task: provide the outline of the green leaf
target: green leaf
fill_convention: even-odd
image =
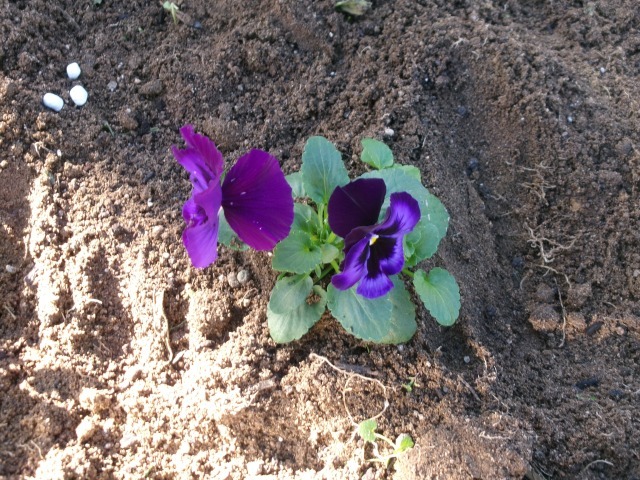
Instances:
[[[383,344],[396,344],[405,342],[411,339],[416,330],[415,309],[409,294],[401,280],[394,276],[392,280],[395,286],[387,295],[373,299],[368,299],[356,293],[356,286],[344,291],[339,290],[330,284],[327,292],[328,306],[334,316],[346,330],[362,340]]]
[[[303,304],[313,286],[313,281],[307,274],[284,277],[276,282],[271,294],[268,307],[272,312],[280,314],[293,310]]]
[[[321,287],[315,286],[312,291],[320,298],[314,303],[309,304],[305,299],[311,291],[311,287],[303,300],[302,304],[291,310],[280,313],[276,313],[270,308],[271,300],[267,309],[267,320],[270,333],[273,340],[278,343],[287,343],[301,338],[314,325],[319,321],[326,308],[326,293]]]
[[[441,268],[433,268],[428,275],[421,269],[416,271],[413,281],[415,289],[426,307],[434,318],[443,326],[450,326],[454,324],[458,317],[461,304],[459,287],[454,277],[447,271]]]
[[[411,165],[402,165],[396,164],[391,167],[392,168],[397,169],[404,172],[405,173],[412,178],[413,178],[418,181],[421,182],[421,174],[420,170],[416,167]]]
[[[361,142],[363,149],[361,156],[362,161],[377,169],[383,169],[391,167],[394,162],[393,154],[390,148],[382,142],[374,139],[363,139]]]
[[[418,181],[402,169],[392,168],[383,170],[374,171],[363,174],[360,178],[383,178],[387,187],[387,191],[381,215],[383,215],[390,202],[390,194],[398,192],[407,192],[418,201],[421,212],[421,217],[420,221],[413,231],[407,237],[407,243],[411,243],[415,250],[412,261],[414,265],[420,261],[430,257],[435,253],[440,242],[445,235],[448,228],[449,218],[447,210],[437,197],[433,195]]]
[[[377,422],[373,419],[368,419],[361,422],[358,426],[358,433],[364,440],[368,442],[375,443],[376,439],[375,435],[375,431],[377,428]]]
[[[334,7],[337,11],[355,16],[360,16],[364,14],[371,6],[371,2],[367,0],[341,0],[336,2]]]
[[[411,437],[407,434],[402,434],[397,437],[395,442],[396,448],[395,446],[394,454],[400,454],[414,447],[414,443]]]
[[[340,154],[333,144],[323,137],[317,136],[309,138],[305,146],[302,158],[302,171],[304,189],[310,198],[317,204],[327,204],[330,196],[335,188],[347,184],[349,181],[348,175]]]
[[[285,176],[286,180],[292,189],[292,196],[295,198],[302,198],[307,196],[304,189],[302,173],[303,172],[299,171]]]
[[[329,263],[338,257],[340,253],[340,250],[332,244],[323,244],[321,248],[322,252],[322,263],[327,264]]]
[[[273,269],[288,272],[300,274],[307,273],[313,270],[315,266],[322,262],[322,252],[319,246],[315,244],[309,233],[299,230],[293,232],[276,246],[272,262]]]
[[[248,249],[248,245],[243,242],[231,228],[226,219],[224,215],[222,210],[220,210],[218,218],[219,219],[218,242],[234,250],[240,251],[244,251]]]
[[[317,235],[321,228],[321,224],[316,211],[309,205],[298,203],[294,203],[294,220],[291,229],[293,231],[300,230],[312,234]]]

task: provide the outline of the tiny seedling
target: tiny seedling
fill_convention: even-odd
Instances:
[[[382,434],[376,433],[377,423],[374,419],[368,419],[358,424],[358,433],[365,441],[373,445],[375,456],[368,461],[373,462],[379,462],[388,465],[390,460],[397,457],[404,452],[412,448],[414,445],[413,439],[407,434],[402,434],[397,437],[395,442]],[[378,448],[378,441],[382,441],[391,447],[392,452],[385,455],[380,455]]]
[[[407,393],[412,393],[413,389],[418,387],[415,377],[413,377],[408,379],[407,383],[403,384],[402,387]]]
[[[166,1],[162,4],[163,9],[168,12],[171,16],[174,24],[177,24],[178,18],[179,7],[174,2]]]

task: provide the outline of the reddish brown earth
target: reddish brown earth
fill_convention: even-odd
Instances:
[[[635,0],[377,1],[361,20],[334,12],[332,2],[183,0],[180,21],[174,24],[157,1],[79,1],[9,0],[0,7],[0,473],[3,478],[238,478],[561,479],[640,479],[640,133],[640,8]],[[419,166],[426,186],[443,200],[451,215],[451,227],[436,257],[424,266],[441,265],[456,275],[464,298],[460,321],[444,330],[420,307],[417,336],[405,346],[367,346],[346,334],[328,317],[299,342],[277,347],[269,336],[264,312],[274,277],[266,253],[237,253],[222,249],[217,264],[200,272],[191,267],[181,243],[181,206],[191,193],[187,176],[171,156],[170,145],[182,143],[177,130],[186,122],[213,138],[230,162],[252,147],[265,149],[279,157],[286,172],[297,171],[306,138],[320,133],[336,143],[354,174],[362,137],[384,138],[400,163]],[[411,434],[417,446],[387,468],[369,461],[374,451],[354,434],[354,423],[381,412],[386,396],[390,405],[378,419],[379,432],[389,437]],[[59,114],[42,107],[41,98],[47,90],[63,95],[67,103]],[[69,87],[80,82],[90,93],[82,109],[69,103]],[[71,83],[64,67],[74,60],[82,66],[82,77]],[[245,269],[250,281],[239,285],[234,276]],[[412,377],[416,383],[411,392],[402,387]]]

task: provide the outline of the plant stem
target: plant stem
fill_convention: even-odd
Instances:
[[[404,274],[411,278],[414,278],[414,273],[409,270],[408,268],[404,268],[402,271]]]
[[[337,274],[340,270],[339,266],[335,260],[333,260],[331,261],[331,265]]]
[[[336,240],[337,236],[332,232],[331,231],[327,239],[328,244],[329,243],[333,243]]]
[[[376,438],[384,441],[387,443],[395,450],[395,443],[387,437],[381,434],[375,433],[374,434]]]

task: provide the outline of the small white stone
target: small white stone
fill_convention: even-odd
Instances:
[[[387,137],[393,137],[395,133],[394,130],[388,127],[384,129],[384,136]]]
[[[17,272],[17,268],[16,267],[9,264],[7,264],[5,268],[8,273],[12,274]]]
[[[51,93],[46,93],[43,98],[43,103],[46,107],[58,112],[63,108],[64,104],[63,99],[59,96],[55,94]]]
[[[113,80],[112,80],[107,84],[107,88],[112,92],[115,91],[118,86],[117,82]]]
[[[74,80],[78,78],[80,76],[81,72],[80,65],[79,67],[78,63],[75,62],[70,64],[66,67],[67,74],[69,79]]]
[[[81,85],[75,85],[70,91],[70,96],[73,102],[78,106],[82,106],[86,103],[88,96],[87,92]]]

